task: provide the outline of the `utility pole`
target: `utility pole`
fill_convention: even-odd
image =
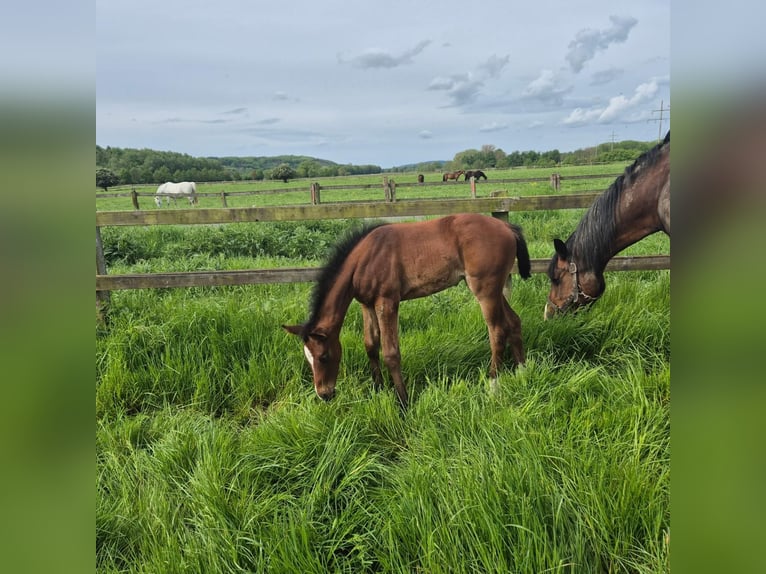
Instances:
[[[610,151],[613,151],[613,147],[615,142],[615,135],[616,135],[613,130],[611,133],[611,142]]]
[[[652,113],[656,113],[659,112],[659,118],[653,118],[646,121],[659,121],[658,134],[658,144],[662,139],[662,132],[663,112],[670,112],[670,106],[664,109],[664,100],[661,100],[660,110],[652,110]]]

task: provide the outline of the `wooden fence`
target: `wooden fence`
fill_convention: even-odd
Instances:
[[[383,218],[445,215],[457,213],[486,213],[507,220],[509,212],[582,208],[589,207],[599,192],[561,195],[462,199],[387,201],[268,207],[117,211],[96,211],[97,306],[99,310],[108,304],[110,290],[125,289],[236,285],[249,284],[306,282],[314,280],[320,269],[315,267],[218,271],[107,275],[99,227],[109,226],[211,224],[361,218]],[[654,255],[652,256],[614,257],[606,269],[622,271],[670,269],[670,255]],[[533,259],[532,272],[545,272],[549,259]]]
[[[477,198],[477,186],[549,182],[553,190],[559,192],[562,181],[568,181],[594,179],[614,179],[621,174],[581,175],[562,176],[554,173],[549,176],[541,177],[517,178],[506,179],[502,178],[479,181],[472,178],[468,181],[449,180],[451,181],[405,182],[396,183],[392,176],[397,174],[387,174],[382,176],[382,185],[378,183],[335,185],[321,185],[317,182],[311,182],[307,188],[291,188],[205,192],[200,190],[195,194],[199,197],[216,197],[221,199],[222,208],[228,207],[227,198],[235,197],[279,194],[300,192],[305,190],[312,205],[317,205],[321,203],[321,190],[367,190],[382,189],[384,200],[390,202],[396,201],[396,188],[421,188],[463,185],[468,185],[471,198]],[[130,198],[134,209],[140,211],[140,198],[144,197],[151,198],[155,197],[155,192],[137,192],[134,186],[130,191],[97,193],[97,198]],[[197,184],[201,189],[204,184]]]

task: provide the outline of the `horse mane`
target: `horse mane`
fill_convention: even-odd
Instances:
[[[377,223],[373,224],[367,224],[348,232],[332,249],[328,258],[324,264],[311,294],[309,310],[309,318],[303,327],[303,336],[304,340],[316,325],[321,308],[345,261],[358,243],[372,231],[386,223]]]
[[[598,196],[579,222],[575,230],[566,241],[566,246],[570,254],[576,254],[579,263],[584,270],[601,270],[611,256],[612,241],[616,234],[616,221],[615,214],[621,195],[626,187],[632,182],[634,175],[639,168],[653,165],[660,157],[662,148],[670,143],[670,130],[662,141],[642,154],[619,176],[615,180],[605,192]],[[551,276],[555,265],[556,255],[554,255],[549,266],[549,276]]]

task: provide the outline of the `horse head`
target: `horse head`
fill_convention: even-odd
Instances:
[[[578,269],[577,263],[564,242],[559,239],[554,239],[555,253],[552,258],[548,270],[548,274],[551,284],[550,290],[544,311],[544,319],[549,319],[557,313],[566,313],[591,304],[603,293],[605,286],[603,274],[586,269]]]
[[[338,332],[333,333],[317,328],[308,331],[305,325],[282,325],[287,332],[300,337],[304,344],[304,354],[312,370],[315,392],[322,399],[327,401],[333,398],[337,379],[342,350]]]

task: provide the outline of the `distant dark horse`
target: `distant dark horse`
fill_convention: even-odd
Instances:
[[[420,183],[424,183],[424,175],[422,174],[418,174],[417,178],[417,182]]]
[[[457,170],[459,171],[444,173],[443,176],[443,181],[445,182],[449,180],[453,180],[457,181],[461,175],[465,173],[464,170]]]
[[[465,181],[469,181],[471,177],[473,177],[477,180],[482,178],[483,177],[486,181],[487,177],[483,171],[479,170],[469,170],[465,172]]]
[[[642,155],[617,178],[605,192],[598,197],[584,215],[575,230],[565,243],[559,239],[553,240],[556,253],[552,257],[548,270],[551,287],[544,315],[547,320],[557,312],[566,312],[591,303],[601,296],[605,289],[603,272],[608,261],[619,252],[648,235],[661,230],[670,236],[670,131],[664,140]]]
[[[304,354],[312,369],[315,392],[326,401],[334,396],[342,350],[339,336],[348,308],[354,298],[362,305],[365,344],[375,388],[380,389],[383,383],[379,359],[382,342],[383,359],[392,379],[400,404],[407,406],[408,394],[402,378],[398,333],[398,309],[401,301],[427,296],[455,285],[464,280],[479,302],[489,333],[491,360],[489,372],[492,389],[496,386],[497,370],[501,363],[506,345],[510,345],[516,364],[524,364],[525,358],[521,336],[521,321],[507,301],[511,285],[510,272],[516,258],[521,277],[530,277],[530,261],[526,242],[519,227],[479,214],[457,214],[433,220],[411,223],[395,223],[364,229],[336,246],[334,254],[323,270],[314,289],[309,320],[302,325],[282,326],[290,333],[300,337],[304,346]]]

